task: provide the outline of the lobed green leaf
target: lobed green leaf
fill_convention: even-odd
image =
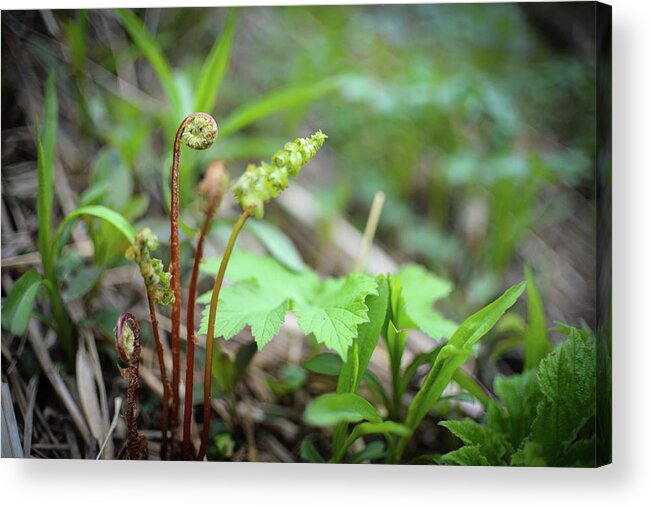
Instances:
[[[358,273],[354,273],[343,279],[330,279],[323,282],[321,290],[308,301],[296,301],[294,307],[300,326],[306,333],[313,333],[317,341],[338,352],[345,362],[349,348],[357,334],[357,326],[365,322],[369,322],[368,313],[368,307],[363,303],[368,294],[377,294],[375,281],[369,276]]]
[[[434,310],[434,303],[448,295],[452,289],[452,284],[448,281],[438,277],[417,264],[410,264],[401,268],[398,274],[401,283],[403,304],[395,325],[400,329],[407,328],[419,329],[437,341],[444,337],[450,337],[457,328],[457,324],[444,318],[441,314]]]

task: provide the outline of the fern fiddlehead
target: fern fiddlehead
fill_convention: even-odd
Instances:
[[[180,328],[181,294],[180,263],[178,222],[179,206],[179,166],[181,143],[192,149],[201,150],[206,149],[212,145],[216,138],[218,129],[215,120],[207,113],[197,112],[186,117],[179,126],[174,140],[171,182],[171,198],[170,215],[171,231],[170,235],[172,288],[174,299],[172,310],[172,337],[171,341],[172,351],[172,431],[178,427],[179,413],[180,356]]]
[[[141,349],[139,324],[131,313],[124,313],[119,317],[116,328],[116,349],[121,360],[129,365],[126,371],[126,377],[128,381],[127,396],[127,403],[125,415],[127,424],[127,460],[137,460],[146,450],[146,440],[138,434],[136,416],[137,391],[139,372],[139,361]]]

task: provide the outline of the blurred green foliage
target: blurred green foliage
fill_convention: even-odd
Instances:
[[[98,148],[83,204],[109,205],[134,221],[154,206],[166,212],[172,136],[180,120],[198,107],[215,116],[221,129],[214,151],[183,153],[181,173],[181,204],[185,232],[191,235],[198,216],[194,188],[210,157],[224,158],[233,172],[272,154],[279,141],[320,128],[329,133],[328,156],[317,173],[300,177],[329,211],[328,217],[346,213],[361,230],[374,193],[381,189],[388,195],[377,240],[400,260],[412,259],[444,274],[465,290],[458,301],[476,308],[501,291],[505,274],[526,236],[569,215],[564,189],[577,189],[591,199],[591,170],[595,147],[595,64],[573,53],[552,50],[531,25],[519,4],[429,5],[124,10],[59,12],[69,59],[57,64],[45,41],[32,40],[33,51],[43,62],[55,65],[63,90],[76,97],[79,128]],[[123,194],[107,192],[106,166],[117,169]],[[115,86],[108,76],[120,77]],[[102,252],[116,251],[110,244]]]

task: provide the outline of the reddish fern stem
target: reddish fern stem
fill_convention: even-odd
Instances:
[[[172,359],[172,432],[176,429],[178,422],[179,398],[180,370],[180,323],[181,301],[180,259],[179,248],[178,218],[179,208],[179,166],[181,139],[182,133],[194,116],[190,115],[184,119],[177,131],[174,142],[171,181],[171,208],[170,213],[171,231],[170,235],[171,251],[171,265],[170,270],[172,277],[172,286],[174,297],[172,308],[172,328],[171,337]]]
[[[192,409],[192,398],[194,375],[194,356],[196,339],[195,328],[195,307],[196,291],[198,279],[199,267],[202,258],[203,244],[213,216],[218,206],[219,202],[218,195],[210,200],[205,212],[204,222],[200,232],[195,253],[192,273],[189,286],[186,326],[189,334],[187,341],[186,358],[186,376],[184,406],[183,431],[183,458],[186,460],[190,459],[190,440]]]
[[[178,225],[179,203],[179,164],[181,143],[184,142],[193,149],[204,149],[211,145],[217,135],[217,127],[214,119],[206,113],[198,112],[187,116],[180,125],[176,133],[173,148],[173,157],[171,181],[171,205],[170,216],[171,232],[170,236],[171,250],[171,260],[172,288],[175,300],[172,306],[172,405],[171,424],[173,435],[173,442],[175,441],[179,418],[180,355],[180,324],[181,302],[181,287],[179,241]],[[199,127],[200,132],[191,132],[189,137],[184,140],[184,130],[191,124],[196,127],[197,121],[212,126],[205,133],[202,126]]]

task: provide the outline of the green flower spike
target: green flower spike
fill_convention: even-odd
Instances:
[[[138,264],[148,292],[151,296],[155,303],[162,305],[170,305],[174,300],[174,296],[170,284],[171,278],[171,274],[165,271],[161,260],[156,258],[151,258],[150,252],[158,248],[159,244],[157,237],[148,227],[139,232],[136,236],[135,242],[128,248],[125,254],[126,258],[134,261]]]
[[[251,164],[235,185],[234,192],[236,198],[243,210],[251,209],[251,214],[259,219],[263,217],[264,211],[264,204],[273,198],[278,196],[280,192],[287,188],[290,176],[296,176],[301,170],[314,156],[321,147],[327,136],[320,130],[308,138],[300,138],[288,143],[279,151],[273,155],[271,164],[263,162],[258,166]]]

